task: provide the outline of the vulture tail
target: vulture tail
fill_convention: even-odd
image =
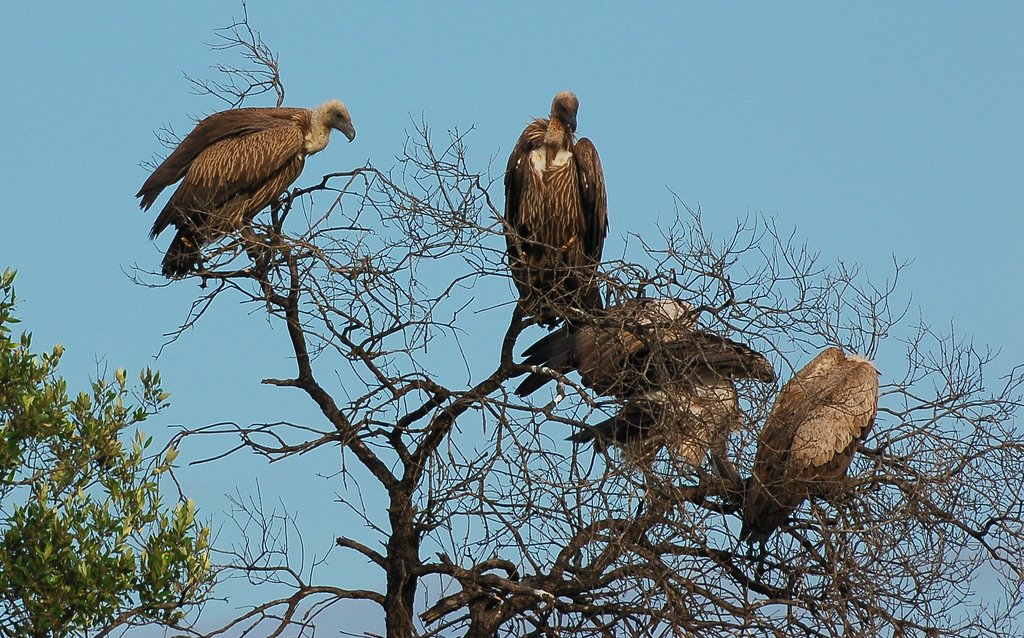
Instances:
[[[535,372],[531,372],[527,376],[515,389],[515,394],[520,397],[526,397],[553,380],[553,377],[546,374]],[[559,354],[544,362],[534,364],[524,360],[525,365],[544,365],[549,368],[556,371],[565,371],[571,368],[572,352],[569,351],[564,353]]]
[[[565,351],[572,348],[573,344],[572,336],[566,328],[558,331],[547,334],[526,349],[521,355],[526,358],[523,363],[526,365],[538,365],[542,364],[550,357],[557,353]]]
[[[569,371],[573,366],[575,339],[575,329],[570,326],[566,326],[559,330],[544,336],[524,351],[522,365],[545,366],[557,371]],[[535,373],[529,373],[524,381],[519,384],[515,391],[516,395],[522,397],[528,396],[553,379],[550,375]]]
[[[599,434],[611,434],[611,428],[609,427],[607,432],[598,432],[597,429],[601,426],[608,422],[606,420],[605,422],[595,426],[583,429],[571,436],[566,436],[564,440],[569,440],[575,443],[585,443],[593,440],[598,437]]]
[[[623,422],[623,414],[621,413],[595,425],[583,429],[566,439],[575,443],[583,443],[594,441],[595,448],[600,451],[606,448],[609,443],[616,442],[624,442],[629,425]]]
[[[649,407],[640,402],[630,402],[618,414],[595,425],[583,429],[566,439],[575,443],[584,443],[595,439],[595,449],[602,450],[610,443],[619,444],[625,444],[635,441],[643,440],[652,434],[658,423],[657,416],[653,414]]]
[[[198,265],[200,257],[199,243],[191,233],[180,229],[172,241],[162,262],[162,272],[167,278],[176,279],[184,277]]]
[[[551,381],[553,377],[538,373],[530,373],[516,388],[514,392],[518,396],[524,398],[528,396]]]
[[[750,544],[763,543],[769,538],[770,534],[758,529],[755,529],[755,524],[744,519],[739,536],[739,541],[744,541]]]
[[[754,477],[752,476],[744,480],[743,507],[743,520],[739,536],[740,541],[744,541],[752,545],[758,543],[765,543],[777,527],[783,523],[788,517],[788,513],[783,512],[781,520],[778,516],[778,512],[767,511],[762,502],[764,495],[754,493]]]

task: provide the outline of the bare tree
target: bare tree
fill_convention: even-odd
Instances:
[[[383,589],[339,587],[326,569],[314,583],[310,565],[294,564],[282,530],[296,530],[287,514],[269,512],[256,497],[238,497],[235,517],[250,541],[229,549],[222,571],[285,590],[219,628],[187,628],[192,635],[312,635],[319,616],[338,600],[361,600],[380,605],[388,636],[677,636],[1010,636],[1023,609],[1020,556],[1024,556],[1024,438],[1014,419],[1021,405],[1024,366],[1000,372],[994,354],[957,333],[910,320],[895,290],[904,265],[896,261],[882,284],[856,265],[828,265],[770,218],[750,217],[720,238],[705,227],[700,213],[676,201],[676,218],[659,239],[631,237],[638,258],[604,263],[602,284],[610,300],[646,295],[684,298],[699,309],[701,326],[769,353],[783,383],[810,355],[831,344],[883,359],[879,418],[841,488],[809,501],[762,547],[739,543],[743,480],[751,471],[757,434],[777,389],[755,381],[739,384],[745,427],[715,445],[705,468],[681,464],[664,451],[640,465],[612,450],[596,453],[561,440],[617,406],[555,370],[554,391],[523,400],[511,393],[517,376],[536,369],[516,364],[517,342],[528,326],[513,302],[492,178],[466,164],[466,134],[452,130],[440,139],[421,121],[393,168],[366,166],[329,174],[289,193],[257,228],[255,240],[221,242],[197,275],[207,284],[181,329],[191,326],[220,301],[251,303],[285,326],[296,364],[295,374],[263,383],[305,393],[324,416],[321,428],[291,423],[221,424],[183,431],[180,438],[223,436],[229,453],[253,453],[276,461],[327,446],[342,449],[343,467],[333,479],[339,498],[365,525],[367,536],[339,529],[336,547],[358,554],[385,576]],[[276,60],[244,19],[226,35],[260,71],[229,70],[239,82],[201,85],[236,105],[263,71],[281,97]],[[508,325],[494,353],[463,354],[468,382],[451,372],[451,355],[474,329],[476,313]],[[482,307],[499,295],[510,302],[495,308]],[[362,497],[364,491],[383,495],[383,505]]]

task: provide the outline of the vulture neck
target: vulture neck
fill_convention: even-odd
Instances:
[[[327,112],[319,107],[311,112],[309,116],[309,127],[304,137],[304,151],[307,156],[312,155],[326,148],[329,142],[331,128],[326,124],[329,117]]]
[[[546,166],[552,166],[559,151],[571,149],[571,135],[560,119],[552,115],[549,122],[544,138],[544,143],[546,154]]]

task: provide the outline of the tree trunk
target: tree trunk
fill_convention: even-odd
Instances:
[[[417,571],[420,565],[419,548],[420,538],[413,525],[413,510],[411,506],[412,488],[401,481],[391,492],[391,504],[388,511],[392,532],[387,544],[387,582],[385,596],[385,614],[386,636],[390,638],[408,638],[414,635],[413,610],[418,579]]]

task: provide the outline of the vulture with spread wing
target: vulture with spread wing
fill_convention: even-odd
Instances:
[[[752,476],[747,487],[740,538],[749,542],[763,542],[811,495],[825,493],[834,488],[845,475],[860,444],[872,427],[876,415],[879,390],[878,372],[872,362],[858,355],[847,355],[839,348],[827,348],[803,368],[782,388],[760,434]]]
[[[574,142],[579,99],[566,90],[554,96],[549,119],[535,119],[524,130],[510,156],[505,177],[505,229],[510,270],[520,295],[520,303],[525,313],[536,318],[543,325],[554,328],[570,309],[584,311],[601,306],[596,277],[607,228],[607,208],[604,178],[599,157],[593,143],[584,137]]]
[[[327,147],[331,129],[340,130],[351,142],[355,133],[348,110],[341,101],[330,100],[311,110],[299,108],[241,108],[216,113],[200,121],[193,130],[154,171],[137,194],[142,209],[148,210],[166,187],[181,182],[159,214],[151,230],[152,239],[172,224],[178,231],[170,245],[162,264],[163,274],[171,279],[184,276],[200,263],[200,249],[205,245],[245,227],[255,215],[280,197],[301,173],[306,157]]]
[[[764,356],[745,345],[712,333],[696,330],[696,318],[690,305],[677,299],[635,299],[610,308],[585,326],[565,326],[539,340],[525,352],[524,365],[542,366],[559,373],[579,371],[583,384],[601,394],[624,399],[624,406],[617,415],[570,438],[577,442],[594,441],[599,449],[612,442],[636,451],[650,451],[666,444],[679,458],[700,466],[715,434],[729,434],[740,425],[740,413],[734,379],[776,380],[773,368]],[[527,396],[552,379],[550,375],[532,371],[516,390],[517,395]]]

